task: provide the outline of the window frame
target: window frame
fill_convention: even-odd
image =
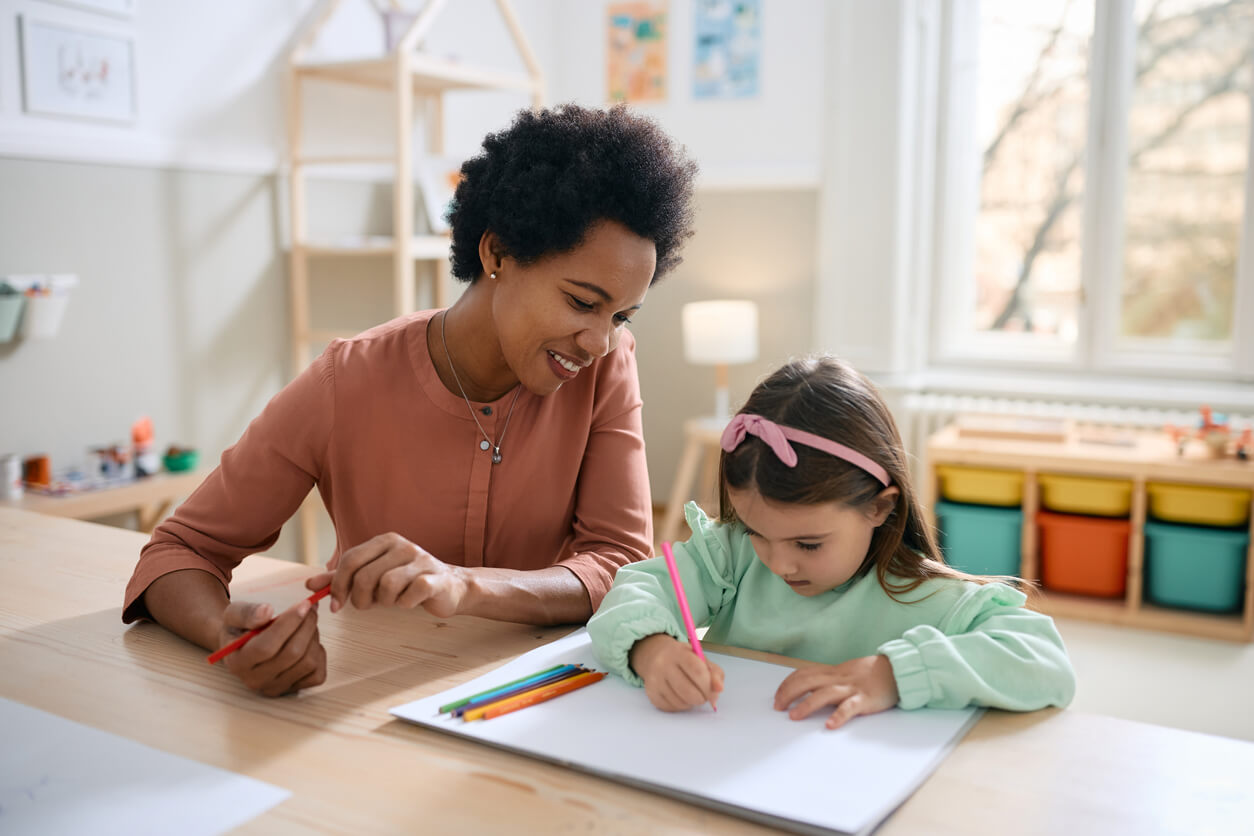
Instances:
[[[1249,97],[1251,112],[1239,247],[1234,275],[1235,289],[1231,339],[1222,344],[1176,341],[1165,351],[1160,340],[1119,337],[1125,224],[1124,203],[1127,177],[1128,119],[1135,80],[1133,61],[1136,37],[1135,0],[1097,0],[1087,80],[1089,92],[1081,227],[1078,332],[1074,343],[1031,334],[975,332],[970,326],[975,287],[971,279],[979,201],[978,155],[969,152],[974,138],[979,0],[943,0],[940,29],[934,198],[932,322],[928,365],[942,368],[981,367],[1157,377],[1239,380],[1254,378],[1254,169],[1254,90]]]

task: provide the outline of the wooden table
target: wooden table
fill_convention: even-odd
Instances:
[[[173,753],[288,788],[294,796],[240,829],[246,833],[325,832],[751,834],[770,832],[760,825],[394,720],[386,709],[463,682],[567,632],[465,617],[446,620],[402,610],[323,612],[319,627],[330,658],[327,684],[295,697],[270,700],[252,695],[226,673],[205,663],[205,652],[148,623],[127,628],[119,622],[123,588],[145,537],[127,530],[0,508],[0,696]],[[878,834],[1247,833],[1254,818],[1254,744],[1069,711],[1022,714],[990,711],[930,778],[884,825]],[[287,605],[305,594],[300,582],[312,568],[257,556],[245,561],[232,584],[236,597]]]
[[[138,527],[141,532],[150,533],[169,511],[176,500],[187,497],[204,479],[208,471],[198,470],[174,473],[165,471],[118,486],[58,496],[28,493],[16,500],[0,499],[0,508],[25,510],[54,516],[81,519],[94,519],[112,514],[133,511],[137,514]]]

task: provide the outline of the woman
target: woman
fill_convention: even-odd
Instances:
[[[608,590],[618,567],[651,554],[651,514],[633,339],[625,327],[655,280],[679,262],[678,247],[691,232],[691,195],[696,166],[651,122],[620,107],[605,111],[569,106],[520,114],[508,129],[486,137],[481,154],[465,163],[450,212],[452,273],[470,286],[450,309],[406,315],[348,340],[338,340],[269,403],[196,492],[153,533],[126,588],[123,621],[149,618],[205,648],[215,648],[274,617],[271,606],[228,601],[230,573],[246,555],[267,550],[312,487],[316,486],[337,528],[337,547],[325,573],[308,580],[311,590],[331,584],[332,607],[421,606],[439,617],[467,614],[535,624],[585,622]],[[267,630],[226,659],[227,667],[250,688],[272,697],[322,683],[327,663],[317,632],[317,608],[302,604],[279,615]]]

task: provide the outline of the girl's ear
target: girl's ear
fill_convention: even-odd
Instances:
[[[869,503],[867,513],[869,519],[874,527],[878,527],[886,521],[896,506],[901,490],[896,486],[889,486],[878,493]]]

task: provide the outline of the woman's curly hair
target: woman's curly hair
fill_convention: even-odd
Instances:
[[[482,273],[478,246],[485,231],[493,231],[509,256],[527,265],[549,254],[568,252],[579,245],[592,225],[601,220],[614,220],[656,245],[656,268],[651,283],[680,263],[679,248],[692,233],[692,190],[698,166],[654,122],[620,105],[604,110],[567,104],[548,109],[520,111],[509,128],[486,136],[480,153],[461,165],[461,178],[446,216],[452,228],[451,273],[461,281],[474,282]]]

